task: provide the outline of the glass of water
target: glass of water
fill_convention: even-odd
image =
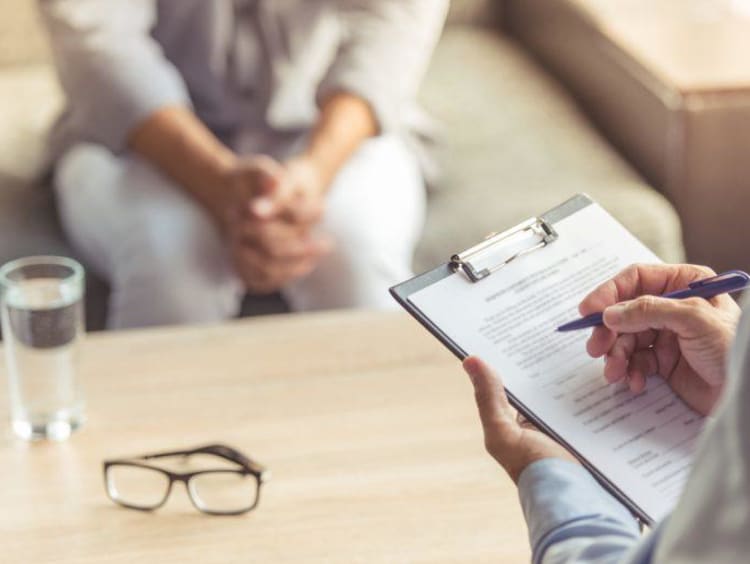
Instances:
[[[76,372],[80,344],[84,334],[83,321],[84,270],[78,263],[70,259],[57,257],[29,257],[7,263],[0,270],[0,310],[10,395],[12,428],[17,435],[26,440],[43,439],[64,440],[85,421],[84,400]]]

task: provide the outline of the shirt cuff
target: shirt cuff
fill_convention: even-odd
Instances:
[[[102,87],[96,96],[101,97],[101,102],[93,101],[90,106],[91,114],[87,115],[86,124],[90,135],[115,152],[119,152],[125,149],[127,140],[133,129],[159,109],[169,106],[177,106],[192,107],[189,95],[182,79],[176,70],[168,64],[153,63],[144,61],[139,66],[133,61],[127,61],[115,69],[110,69],[110,79],[103,82]]]
[[[529,535],[534,554],[543,554],[546,546],[552,543],[555,531],[567,525],[586,519],[594,519],[615,524],[625,534],[638,538],[640,534],[637,522],[626,508],[602,488],[589,472],[581,465],[561,459],[549,458],[534,462],[523,471],[518,482],[519,496],[529,530]]]
[[[369,106],[372,111],[376,122],[379,135],[393,132],[399,127],[399,118],[396,106],[385,93],[387,89],[380,85],[377,80],[358,70],[336,68],[330,73],[319,86],[316,97],[319,107],[326,98],[338,92],[345,92],[363,99]]]

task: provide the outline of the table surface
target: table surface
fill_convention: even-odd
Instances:
[[[747,55],[750,51],[750,0],[572,0],[588,12],[604,33],[656,74],[668,80],[684,93],[709,91],[734,90],[750,88],[750,66]]]
[[[0,434],[0,466],[4,475],[0,497],[0,541],[3,563],[89,563],[368,562],[528,562],[527,534],[513,484],[484,451],[472,391],[455,358],[405,314],[345,312],[255,319],[211,327],[162,329],[90,336],[84,346],[81,371],[88,403],[89,423],[65,443],[25,443],[12,437],[6,424]],[[273,473],[256,511],[241,517],[209,517],[192,510],[183,488],[175,488],[166,506],[151,514],[116,507],[105,495],[100,462],[106,458],[218,442],[232,444],[266,465]],[[1,415],[8,419],[5,382],[0,388]]]

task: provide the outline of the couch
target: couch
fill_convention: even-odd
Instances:
[[[442,126],[438,152],[442,175],[430,197],[426,227],[415,258],[416,271],[435,266],[490,232],[497,231],[552,207],[577,192],[585,192],[596,199],[666,261],[681,260],[683,253],[678,216],[666,199],[650,187],[597,132],[564,89],[502,29],[502,1],[462,0],[453,3],[450,18],[421,92],[421,101]],[[27,254],[57,254],[73,256],[56,218],[54,201],[44,173],[44,135],[63,102],[51,65],[49,50],[36,17],[33,0],[0,0],[0,163],[0,263]],[[107,291],[106,282],[89,275],[87,302],[87,326],[93,330],[103,328]],[[244,310],[266,312],[280,310],[278,301],[254,300]]]
[[[505,23],[508,30],[571,90],[594,122],[648,182],[663,193],[675,207],[681,218],[688,261],[711,265],[717,272],[735,268],[750,269],[750,256],[745,245],[750,235],[747,213],[750,208],[750,160],[747,156],[750,145],[750,66],[746,60],[750,47],[750,10],[743,0],[605,0],[505,0]]]

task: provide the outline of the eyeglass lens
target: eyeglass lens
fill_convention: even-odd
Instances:
[[[255,476],[232,470],[221,470],[196,474],[188,479],[188,492],[194,505],[200,510],[208,513],[225,514],[241,513],[251,509],[257,504],[259,485]],[[124,505],[145,510],[155,509],[163,504],[170,491],[170,478],[164,473],[154,469],[125,464],[113,464],[106,469],[106,485],[109,496],[115,501]]]
[[[163,473],[152,469],[137,466],[125,465],[112,465],[107,469],[106,478],[107,491],[112,499],[125,505],[143,509],[154,509],[162,504],[169,493],[170,483],[169,477]]]
[[[188,489],[193,502],[200,510],[211,513],[235,513],[247,511],[255,506],[258,494],[258,485],[255,476],[231,471],[224,472],[213,472],[194,475],[189,480]]]

